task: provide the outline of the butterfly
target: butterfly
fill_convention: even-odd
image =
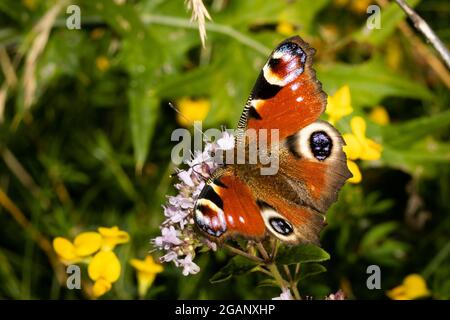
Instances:
[[[339,132],[329,123],[318,119],[326,107],[327,97],[321,86],[312,67],[315,50],[299,37],[295,36],[280,43],[271,54],[258,77],[238,123],[238,130],[278,130],[278,140],[269,143],[277,143],[279,169],[275,175],[262,175],[259,169],[262,164],[227,164],[215,171],[200,193],[194,208],[194,219],[196,227],[208,238],[219,243],[231,237],[241,236],[246,239],[259,240],[271,235],[286,243],[295,244],[302,242],[318,243],[319,234],[325,223],[325,213],[331,204],[337,200],[339,190],[351,175],[347,167],[345,154],[342,149],[344,142]],[[248,146],[250,139],[237,136],[242,140],[235,144],[235,149],[240,143]]]

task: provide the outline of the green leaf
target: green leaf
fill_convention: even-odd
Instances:
[[[278,253],[276,257],[276,263],[280,265],[286,265],[298,263],[313,262],[319,262],[331,259],[330,256],[326,251],[319,247],[311,244],[303,244],[296,246],[283,246],[279,248]]]
[[[265,279],[261,281],[260,281],[257,286],[260,287],[278,287],[278,285],[276,281],[272,279]]]
[[[450,110],[448,110],[435,115],[422,117],[398,124],[390,124],[389,126],[383,127],[382,132],[383,140],[387,144],[394,147],[398,147],[403,149],[410,148],[411,144],[416,142],[422,138],[442,128],[450,125]]]
[[[243,275],[251,271],[258,265],[254,262],[241,256],[235,256],[228,262],[226,266],[219,271],[212,277],[208,280],[212,283],[217,283],[229,280],[233,276]]]
[[[393,71],[388,69],[381,59],[374,58],[366,62],[358,65],[352,64],[343,64],[341,63],[329,65],[318,65],[317,70],[318,74],[318,78],[323,84],[326,91],[330,94],[344,85],[349,85],[352,99],[353,107],[373,106],[380,103],[386,97],[399,97],[425,99],[431,99],[432,95],[426,87],[407,78]]]
[[[117,183],[122,189],[124,193],[131,199],[135,200],[137,197],[137,193],[132,182],[128,176],[123,169],[120,163],[117,158],[117,154],[114,150],[107,136],[102,132],[98,131],[95,136],[95,143],[91,147],[91,151],[94,157],[104,163],[104,169],[106,169],[114,176],[117,181]]]
[[[137,172],[141,170],[143,166],[149,150],[151,138],[152,138],[158,114],[159,100],[151,89],[147,87],[146,81],[143,79],[138,81],[132,86],[129,89],[128,95],[130,104],[130,123],[131,131],[136,163]]]
[[[300,25],[301,34],[304,35],[304,33],[308,34],[312,34],[313,24],[314,20],[316,16],[326,5],[330,3],[330,0],[318,0],[314,1],[308,0],[301,0],[297,1],[292,1],[290,6],[287,6],[283,12],[280,20],[289,22],[295,25]]]
[[[431,136],[430,138],[424,139],[413,145],[407,150],[385,144],[383,151],[382,160],[385,165],[402,170],[411,174],[432,177],[436,175],[440,171],[438,166],[435,165],[439,163],[446,164],[450,163],[450,144],[435,141]]]
[[[245,48],[235,42],[223,41],[223,43],[218,43],[215,49],[216,55],[211,65],[197,69],[165,79],[159,83],[157,88],[158,94],[162,97],[166,97],[199,96],[207,96],[211,101],[211,109],[205,121],[204,126],[208,127],[223,124],[229,124],[234,126],[237,122],[250,92],[251,86],[255,80],[260,68],[264,62],[261,58],[256,68],[254,61],[256,53]],[[223,68],[224,64],[228,67]]]
[[[7,0],[2,0],[0,3],[0,12],[3,13],[10,18],[18,22],[22,23],[27,20],[30,16],[29,12],[26,11],[28,10],[24,10],[23,4],[21,1]]]
[[[313,2],[309,0],[301,0],[285,2],[283,1],[276,1],[256,0],[254,1],[235,1],[229,2],[226,10],[219,14],[213,15],[214,21],[227,25],[242,26],[261,24],[273,24],[281,22],[288,22],[297,25],[301,28],[303,34],[311,34],[312,23],[317,13],[331,0],[317,0]]]
[[[238,26],[246,26],[251,24],[276,22],[278,16],[285,7],[281,1],[274,1],[256,0],[254,1],[233,1],[229,3],[226,10],[219,14],[213,16],[214,20],[222,24]]]
[[[142,169],[148,153],[151,139],[153,135],[155,124],[157,119],[159,100],[156,95],[154,87],[161,75],[160,69],[166,58],[166,50],[164,45],[152,34],[150,29],[145,26],[141,19],[136,7],[129,4],[118,5],[116,2],[109,0],[95,5],[85,1],[86,6],[92,10],[108,23],[122,38],[122,44],[120,56],[122,63],[130,76],[130,85],[128,93],[130,104],[129,116],[137,172]]]
[[[386,222],[373,227],[364,235],[361,241],[360,246],[360,250],[365,251],[370,250],[381,242],[399,226],[397,222]]]
[[[14,269],[10,261],[10,258],[6,252],[2,249],[0,249],[0,279],[2,283],[2,289],[7,295],[16,299],[20,299],[21,288],[20,283],[15,274]]]
[[[393,266],[399,266],[405,260],[407,253],[410,249],[410,245],[406,243],[397,240],[387,239],[382,243],[375,247],[367,251],[362,252],[363,256],[372,261],[382,265]]]
[[[305,279],[311,276],[326,272],[326,268],[322,265],[317,263],[307,263],[305,264],[301,264],[300,269],[299,275],[297,277],[296,281],[300,281]]]

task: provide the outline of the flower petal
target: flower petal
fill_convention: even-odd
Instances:
[[[177,120],[181,125],[186,126],[192,125],[194,121],[201,121],[205,119],[210,109],[211,105],[210,101],[206,99],[196,99],[196,100],[189,98],[185,97],[176,102],[179,109],[180,113],[177,114]]]
[[[430,295],[430,293],[428,289],[425,281],[421,275],[417,274],[411,274],[406,277],[403,282],[404,287],[408,297],[411,299],[415,299],[425,297]]]
[[[365,139],[362,152],[361,153],[360,158],[363,160],[377,160],[381,158],[381,156],[382,146],[374,141],[370,139]]]
[[[405,278],[400,286],[398,286],[388,291],[386,294],[388,297],[394,300],[409,300],[421,298],[431,295],[428,289],[425,281],[421,275],[417,274],[412,274],[405,277]]]
[[[162,266],[159,264],[155,263],[155,262],[152,256],[148,255],[149,256],[146,256],[145,260],[133,259],[129,262],[137,271],[141,272],[154,274],[162,272],[164,270]]]
[[[276,27],[276,32],[284,36],[291,36],[294,34],[295,30],[295,26],[289,22],[285,21],[282,21],[278,23]]]
[[[90,278],[95,281],[101,278],[106,280],[111,283],[113,283],[118,280],[121,270],[121,266],[119,261],[115,253],[111,251],[101,251],[95,255],[89,264],[88,269],[88,273]]]
[[[353,176],[347,180],[347,182],[356,184],[360,183],[362,179],[362,175],[357,164],[353,161],[349,160],[347,160],[347,166],[349,170],[352,174]]]
[[[96,232],[83,232],[77,236],[74,240],[75,251],[78,256],[88,256],[94,253],[99,250],[102,243],[102,239],[100,234]]]
[[[99,297],[103,295],[111,289],[112,285],[111,283],[106,280],[102,278],[101,278],[96,281],[95,282],[93,288],[93,293],[94,297]]]
[[[113,228],[99,227],[98,230],[99,232],[103,238],[103,250],[113,250],[115,246],[119,244],[123,244],[129,242],[130,238],[128,233],[126,231],[120,230],[117,226],[111,227]]]
[[[366,124],[365,119],[359,116],[356,116],[352,118],[350,123],[351,127],[353,133],[360,142],[364,141],[366,138],[365,133],[366,135]]]
[[[343,146],[343,151],[346,153],[347,159],[354,160],[359,159],[363,151],[363,149],[360,143],[356,137],[355,135],[348,133],[344,134],[343,133],[343,138],[346,144],[346,145]]]
[[[58,256],[64,261],[69,262],[76,260],[78,258],[76,254],[74,245],[67,239],[62,237],[58,237],[53,240],[53,247]]]
[[[328,97],[327,102],[326,114],[330,115],[329,116],[329,120],[332,124],[334,123],[343,117],[353,112],[353,109],[351,105],[351,98],[349,86],[345,85],[336,91],[334,95]]]
[[[336,91],[333,97],[335,101],[341,108],[341,110],[345,110],[346,111],[341,113],[344,113],[348,114],[352,111],[348,111],[352,109],[351,104],[351,100],[350,89],[348,85],[345,85]]]
[[[385,108],[381,106],[377,106],[375,107],[374,107],[369,116],[371,120],[375,123],[383,126],[388,124],[390,121],[389,115]]]
[[[105,56],[98,56],[95,61],[97,69],[103,72],[107,71],[110,67],[110,63],[109,59]]]
[[[148,290],[150,288],[156,277],[156,274],[151,274],[142,272],[138,272],[137,276],[138,282],[138,293],[140,297],[144,297]]]
[[[405,297],[405,289],[403,285],[400,285],[386,292],[386,295],[390,298],[394,300],[406,300],[404,299],[398,299],[401,297]]]

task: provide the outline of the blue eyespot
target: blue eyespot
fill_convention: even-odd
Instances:
[[[310,145],[311,151],[316,159],[322,161],[329,157],[331,153],[333,145],[332,143],[332,139],[330,137],[326,132],[322,131],[317,131],[313,133],[312,133],[310,137]]]
[[[292,233],[293,231],[293,229],[291,225],[286,220],[276,217],[278,218],[270,218],[269,221],[270,224],[276,232],[282,235],[288,235]]]

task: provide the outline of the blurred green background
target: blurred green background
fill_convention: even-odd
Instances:
[[[362,172],[362,183],[345,185],[336,204],[328,212],[328,225],[322,233],[321,243],[332,259],[325,264],[328,272],[306,279],[300,286],[301,295],[321,298],[341,288],[352,299],[387,299],[385,291],[400,284],[406,275],[417,272],[425,278],[433,299],[450,299],[450,210],[449,71],[392,1],[298,0],[256,1],[220,0],[204,1],[213,20],[207,23],[207,44],[202,47],[196,24],[189,21],[191,13],[182,0],[110,1],[91,0],[77,1],[1,0],[0,5],[0,153],[0,299],[86,299],[83,291],[66,289],[54,274],[59,267],[51,247],[51,240],[59,235],[71,239],[80,232],[116,225],[130,234],[131,241],[117,248],[123,274],[103,298],[120,299],[137,299],[135,272],[128,261],[133,258],[141,259],[152,249],[149,240],[159,234],[159,225],[164,219],[162,208],[167,195],[174,194],[170,153],[175,143],[170,140],[172,131],[180,126],[176,114],[167,104],[183,99],[207,99],[209,108],[203,127],[234,127],[253,84],[271,49],[286,37],[298,34],[316,49],[315,68],[326,92],[331,95],[344,85],[349,85],[354,115],[365,117],[368,127],[367,136],[381,144],[384,149],[380,160],[358,162]],[[270,298],[279,295],[279,288],[256,287],[262,275],[250,274],[219,284],[210,284],[209,279],[231,256],[223,250],[198,255],[197,261],[202,269],[197,275],[186,277],[170,264],[158,276],[145,298],[158,299]],[[434,0],[423,1],[409,0],[447,45],[450,41],[450,7],[448,1]],[[380,265],[382,272],[382,290],[368,290],[366,286],[366,267],[372,264]],[[76,3],[81,9],[81,30],[66,29],[66,7]],[[366,9],[371,3],[381,6],[381,29],[368,30]],[[379,122],[372,112],[378,105],[388,112],[390,121]],[[342,132],[349,132],[350,115],[336,125]]]

